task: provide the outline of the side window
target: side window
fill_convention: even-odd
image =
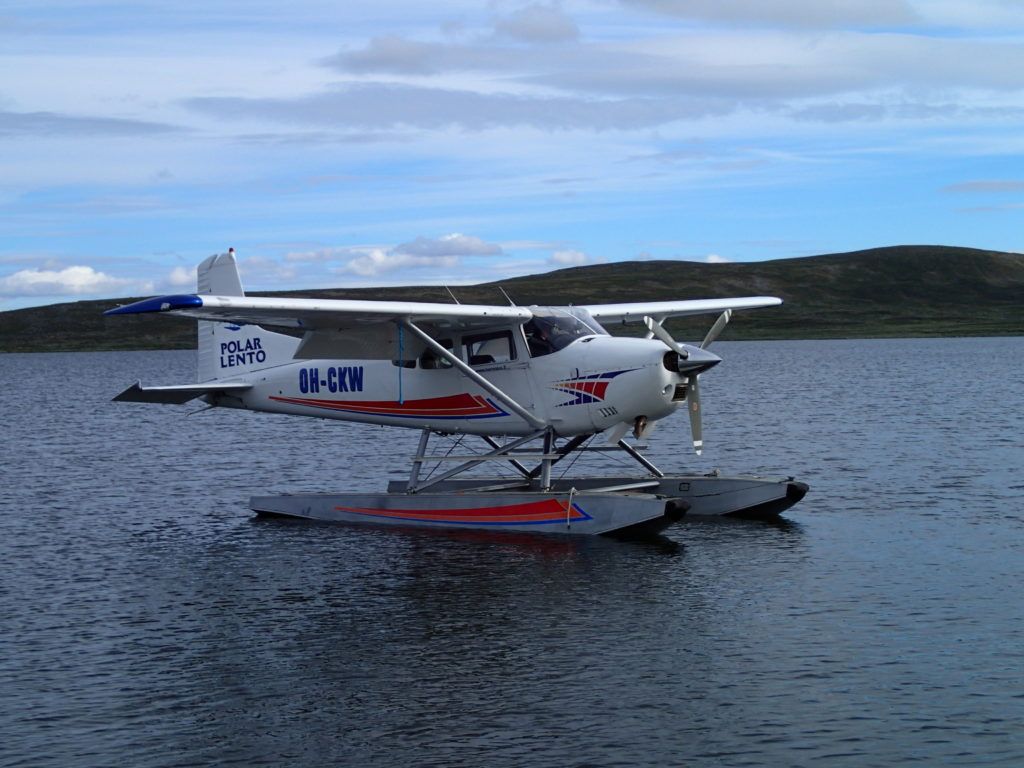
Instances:
[[[451,362],[435,353],[432,349],[427,348],[419,358],[421,368],[430,370],[445,369],[453,367]],[[451,350],[453,346],[452,340],[448,339],[441,339],[437,341],[446,349]]]
[[[506,330],[497,332],[467,336],[462,337],[467,359],[470,365],[482,365],[507,362],[516,359],[515,347],[513,343],[511,331]]]

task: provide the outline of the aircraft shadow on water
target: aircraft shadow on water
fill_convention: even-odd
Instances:
[[[210,406],[334,419],[421,430],[409,476],[379,492],[253,496],[249,505],[256,513],[308,519],[413,526],[618,535],[660,531],[685,515],[773,518],[802,498],[808,486],[789,478],[664,473],[642,455],[643,443],[657,422],[686,405],[696,453],[702,450],[700,376],[721,361],[708,348],[736,311],[782,304],[777,297],[755,297],[558,307],[497,306],[414,302],[251,297],[244,295],[233,249],[199,264],[197,294],[155,297],[110,310],[106,314],[164,313],[198,320],[198,383],[161,386],[133,385],[113,399],[121,401],[181,404],[199,397]],[[553,477],[552,468],[571,454],[616,451],[636,461],[640,474],[627,476]],[[677,343],[662,325],[668,317],[719,314],[700,346]],[[475,436],[487,443],[485,453],[458,455],[430,453],[431,437],[439,435]],[[603,325],[644,323],[645,338],[612,337]],[[477,477],[473,471],[491,461],[509,466],[515,477]]]

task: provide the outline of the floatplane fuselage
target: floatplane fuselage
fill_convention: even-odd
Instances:
[[[678,514],[693,502],[684,500],[686,482],[664,475],[624,440],[627,432],[644,439],[656,423],[687,404],[696,452],[702,448],[699,377],[721,360],[706,349],[736,310],[780,304],[772,297],[560,307],[532,307],[247,297],[242,290],[233,251],[202,262],[197,294],[159,297],[110,310],[108,314],[160,312],[198,319],[198,383],[152,387],[137,383],[114,398],[125,401],[183,403],[198,397],[213,406],[421,429],[420,447],[409,481],[380,496],[254,497],[256,511],[302,517],[471,527],[504,526],[528,530],[550,530],[561,521],[578,531],[601,533],[640,525],[663,527],[669,506]],[[638,460],[648,472],[646,478],[586,479],[560,490],[549,472],[553,464],[597,434]],[[421,478],[431,434],[463,434],[483,437],[493,450],[429,481]],[[719,504],[714,514],[759,510],[775,514],[803,494],[791,481],[741,478],[740,507]],[[669,316],[721,313],[702,345],[679,344],[661,325]],[[486,461],[508,462],[521,476],[514,484],[451,478]],[[612,337],[602,323],[644,323],[646,338]],[[516,455],[528,441],[544,440],[537,467],[529,469]]]
[[[559,437],[601,432],[625,422],[635,426],[637,419],[652,423],[672,414],[685,398],[688,371],[702,371],[719,361],[713,354],[695,348],[682,371],[661,342],[590,334],[574,344],[545,356],[530,358],[521,326],[465,336],[452,335],[439,341],[464,352],[458,356],[490,386],[486,387],[430,350],[409,359],[381,360],[312,359],[285,363],[246,377],[248,390],[212,394],[215,405],[393,426],[478,435],[525,435],[549,425]],[[264,331],[248,326],[245,341],[220,343],[227,349],[262,349]],[[226,351],[217,355],[225,373],[255,355]],[[480,345],[480,334],[489,337],[488,344],[502,348],[497,354],[472,354],[472,349]]]

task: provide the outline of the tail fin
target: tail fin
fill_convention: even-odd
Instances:
[[[290,336],[265,330],[259,326],[205,321],[198,321],[198,382],[207,382],[291,362],[300,340]],[[226,253],[212,256],[203,261],[197,268],[197,293],[222,296],[244,296],[233,248]]]

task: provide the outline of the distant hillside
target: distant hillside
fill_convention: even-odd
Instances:
[[[519,304],[580,304],[775,294],[786,301],[783,307],[737,313],[721,339],[752,339],[1004,335],[1024,335],[1024,255],[944,246],[898,246],[847,253],[751,263],[708,264],[680,261],[627,262],[572,268],[478,285],[452,288],[461,303],[505,303],[500,287]],[[76,350],[194,348],[194,323],[183,319],[150,315],[102,317],[102,311],[133,299],[76,302],[0,313],[0,352]],[[383,298],[446,302],[452,301],[444,288],[418,286],[401,288],[312,290],[257,294],[341,298]],[[681,339],[699,339],[713,318],[698,318],[670,326]]]

